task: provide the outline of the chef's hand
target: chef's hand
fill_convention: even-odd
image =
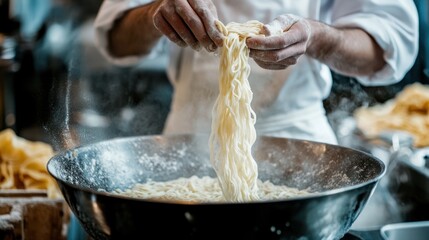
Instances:
[[[267,69],[284,69],[291,65],[296,64],[299,57],[306,53],[307,47],[311,34],[310,24],[303,18],[290,14],[286,14],[278,17],[270,23],[264,25],[261,33],[266,36],[262,36],[252,37],[247,40],[247,45],[250,50],[250,58],[251,56],[260,67]]]
[[[222,46],[222,35],[215,25],[215,20],[218,19],[216,9],[211,0],[159,0],[154,4],[156,5],[153,17],[154,24],[157,29],[173,42],[182,47],[189,46],[196,50],[200,50],[202,46],[210,52],[216,51],[217,47]]]

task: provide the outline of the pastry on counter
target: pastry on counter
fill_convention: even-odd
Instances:
[[[31,141],[23,138],[16,135],[14,131],[10,129],[6,129],[0,132],[0,189],[35,189],[46,190],[49,198],[57,198],[61,196],[61,194],[55,182],[48,172],[47,173],[46,165],[50,158],[54,155],[54,151],[51,145],[43,142]]]
[[[429,147],[429,86],[418,83],[414,83],[406,87],[393,99],[385,103],[376,105],[371,107],[362,107],[357,109],[354,113],[358,129],[362,131],[367,137],[375,137],[386,131],[402,131],[411,134],[414,139],[414,147],[420,148],[423,147]]]

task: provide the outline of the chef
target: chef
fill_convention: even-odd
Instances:
[[[219,20],[224,23],[257,20],[265,24],[262,31],[265,36],[248,38],[247,45],[250,49],[251,72],[249,80],[253,93],[252,106],[257,116],[256,126],[257,134],[304,139],[337,144],[334,133],[327,119],[322,101],[329,95],[332,83],[331,70],[355,78],[363,85],[372,86],[392,84],[401,80],[414,63],[418,49],[418,16],[413,0],[263,0],[104,0],[95,22],[96,34],[101,51],[111,61],[120,65],[133,65],[144,59],[156,57],[156,50],[162,38],[167,38],[170,44],[169,53],[168,76],[174,88],[173,102],[164,130],[164,134],[209,132],[211,124],[211,110],[218,93],[219,57],[216,53],[222,45],[222,35],[216,27],[215,21]]]

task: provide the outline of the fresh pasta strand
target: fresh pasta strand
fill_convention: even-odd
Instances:
[[[258,35],[263,25],[263,24],[257,21],[250,21],[244,24],[234,23],[230,23],[225,26],[220,22],[217,22],[218,28],[222,31],[225,36],[220,58],[219,94],[215,102],[212,112],[212,127],[209,141],[210,153],[210,160],[217,174],[221,189],[226,200],[236,202],[241,202],[255,200],[259,200],[257,183],[258,175],[258,170],[256,162],[253,158],[251,152],[251,148],[256,139],[256,133],[254,125],[256,121],[256,115],[251,106],[253,95],[248,79],[250,72],[250,67],[248,63],[249,54],[249,50],[246,45],[246,39],[250,36]]]
[[[116,190],[114,193],[130,197],[144,199],[163,200],[167,201],[199,203],[222,202],[228,202],[220,188],[218,179],[206,176],[202,177],[193,176],[189,178],[180,178],[165,182],[154,182],[150,181],[144,184],[137,184],[130,189],[124,191]],[[305,190],[298,190],[298,189],[280,185],[275,185],[268,181],[264,182],[258,179],[257,183],[259,191],[259,200],[275,200],[284,199],[296,196],[301,196],[309,193]]]

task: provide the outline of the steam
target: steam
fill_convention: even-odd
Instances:
[[[70,54],[66,73],[62,79],[56,79],[50,91],[51,114],[50,121],[44,128],[51,137],[54,147],[58,150],[63,150],[100,141],[114,138],[131,136],[160,134],[170,106],[172,88],[168,83],[164,71],[156,72],[146,69],[127,69],[110,66],[97,69],[88,69],[83,58],[81,51],[73,50]]]
[[[66,148],[70,148],[78,145],[73,138],[71,133],[70,124],[70,104],[71,84],[72,84],[71,80],[71,76],[70,76],[66,79],[65,91],[65,95],[64,116],[64,121],[63,125],[64,129],[61,134],[62,134],[62,139],[64,140],[63,142]],[[73,58],[69,61],[71,62],[70,66],[73,66]]]
[[[73,83],[71,79],[74,79],[77,74],[77,70],[75,62],[76,50],[71,51],[71,56],[68,66],[68,70],[67,75],[65,79],[57,79],[53,83],[50,94],[52,116],[51,120],[45,128],[45,129],[50,135],[52,139],[52,143],[55,149],[60,150],[68,149],[79,145],[73,133],[73,129],[70,124],[71,106],[71,91]]]

